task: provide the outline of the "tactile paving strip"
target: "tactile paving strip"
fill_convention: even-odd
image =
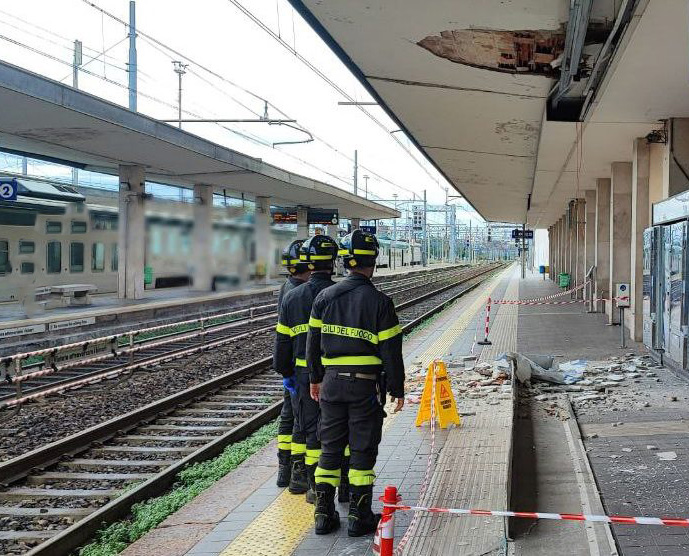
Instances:
[[[489,405],[484,399],[472,402],[470,410],[477,414],[465,418],[463,428],[452,430],[437,460],[424,505],[452,508],[507,508],[507,490],[513,414],[512,400],[495,398]],[[506,549],[506,533],[504,520],[497,518],[475,518],[457,517],[440,514],[428,514],[422,516],[404,551],[407,555],[426,554],[454,556],[504,554]],[[491,361],[498,353],[516,350],[516,331],[518,310],[517,306],[501,306],[496,313],[491,338],[492,344],[481,353],[480,361]],[[517,269],[513,268],[505,297],[517,296],[519,287]]]

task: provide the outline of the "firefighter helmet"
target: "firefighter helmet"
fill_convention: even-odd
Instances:
[[[338,250],[336,241],[332,238],[326,235],[322,235],[318,234],[306,240],[301,246],[299,252],[299,258],[302,263],[305,262],[310,270],[327,270],[332,268],[333,261],[336,259]]]
[[[281,264],[287,269],[290,274],[300,274],[308,270],[307,264],[300,262],[299,252],[304,240],[297,239],[293,241],[282,251]]]
[[[377,257],[379,252],[379,245],[375,235],[357,229],[342,238],[338,254],[343,257],[345,265],[350,268],[358,266],[361,267],[371,267],[375,266]]]

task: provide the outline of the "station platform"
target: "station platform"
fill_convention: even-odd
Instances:
[[[116,293],[92,294],[92,304],[87,307],[69,307],[53,309],[29,318],[20,302],[0,302],[0,338],[4,341],[0,356],[10,352],[21,344],[28,349],[38,349],[52,345],[123,332],[134,324],[155,321],[156,324],[197,317],[201,314],[226,310],[229,305],[240,307],[244,304],[254,304],[262,298],[267,303],[274,302],[277,293],[285,278],[281,277],[262,284],[247,284],[239,289],[223,292],[197,292],[185,287],[145,290],[143,299],[119,299]],[[436,271],[457,265],[438,263],[425,267],[417,266],[409,268],[379,269],[376,274],[378,279]]]
[[[397,486],[404,504],[446,508],[685,517],[689,514],[689,498],[684,484],[689,462],[689,380],[649,360],[639,344],[620,349],[619,328],[606,326],[604,314],[588,314],[583,303],[564,305],[497,305],[491,315],[491,346],[475,348],[476,362],[467,359],[483,320],[483,306],[489,294],[493,299],[533,299],[559,292],[557,286],[533,273],[521,281],[518,268],[513,265],[452,305],[429,324],[406,337],[404,346],[407,371],[407,402],[403,411],[386,419],[376,472],[376,498],[388,484]],[[123,552],[127,556],[296,555],[300,556],[372,554],[372,537],[351,539],[346,536],[346,506],[339,507],[343,528],[333,535],[318,537],[313,534],[313,506],[275,486],[277,448],[273,442]],[[490,516],[457,516],[397,511],[395,525],[396,554],[479,555],[527,554],[531,556],[677,555],[689,552],[687,528],[519,519],[512,521]],[[537,382],[513,386],[510,381],[483,376],[477,381],[477,370],[493,366],[502,352],[554,355],[556,364],[576,359],[585,359],[592,378],[584,385],[558,386]],[[426,365],[436,357],[446,360],[463,426],[436,430],[433,444],[429,425],[414,426]],[[617,372],[625,377],[611,386],[607,373]],[[432,444],[431,474],[425,477]],[[427,494],[418,500],[424,482]]]

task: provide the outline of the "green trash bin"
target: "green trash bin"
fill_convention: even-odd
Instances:
[[[150,266],[145,266],[144,269],[144,285],[148,285],[152,284],[153,280],[153,268]]]
[[[558,276],[558,285],[563,288],[566,288],[570,286],[570,281],[571,277],[570,274],[566,273],[560,273]]]

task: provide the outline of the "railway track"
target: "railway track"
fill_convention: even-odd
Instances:
[[[0,360],[0,409],[15,408],[40,397],[91,384],[95,381],[111,378],[179,357],[227,343],[243,340],[250,336],[272,330],[277,315],[275,302],[240,309],[217,315],[151,327],[54,348],[40,350]],[[442,287],[454,283],[457,279],[470,276],[482,270],[461,267],[426,274],[422,276],[382,282],[378,286],[397,302],[401,302],[433,282]],[[36,363],[25,365],[29,357],[41,360]]]
[[[266,357],[225,374],[0,464],[0,483],[9,485],[0,491],[0,552],[10,554],[48,555],[55,556],[66,555],[89,540],[102,525],[126,516],[133,504],[159,494],[171,486],[177,473],[190,464],[216,456],[227,446],[247,436],[278,416],[282,401],[282,383],[271,369],[271,357]],[[473,289],[503,266],[492,265],[478,269],[470,275],[397,305],[405,333],[450,303]]]

